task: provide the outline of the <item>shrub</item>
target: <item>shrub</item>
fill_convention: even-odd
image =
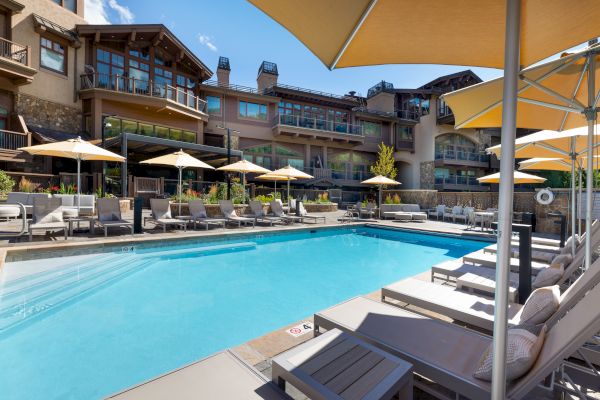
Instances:
[[[201,194],[191,189],[183,190],[181,196],[178,200],[178,196],[177,194],[170,197],[170,199],[175,201],[182,202],[189,202],[190,200],[194,200],[202,198]]]
[[[57,192],[55,193],[62,194],[76,194],[77,192],[77,186],[73,184],[66,185],[63,183],[61,183]]]
[[[22,192],[27,192],[29,193],[34,192],[37,187],[38,186],[26,178],[22,177],[19,183],[19,190]]]
[[[272,193],[271,194],[265,195],[258,195],[253,199],[262,203],[269,203],[275,199]]]
[[[388,194],[388,196],[387,194],[384,200],[384,204],[394,204],[392,196]]]
[[[393,199],[393,204],[401,204],[401,199],[399,195],[399,194],[395,193],[397,194],[394,194]]]
[[[0,170],[0,195],[4,196],[14,188],[15,182],[5,171]]]

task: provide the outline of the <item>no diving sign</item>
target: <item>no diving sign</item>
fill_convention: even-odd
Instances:
[[[294,337],[298,337],[313,331],[313,326],[311,322],[306,321],[299,324],[288,329],[287,328],[287,333]]]

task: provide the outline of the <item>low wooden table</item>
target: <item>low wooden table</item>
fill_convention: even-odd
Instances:
[[[413,399],[413,386],[412,365],[375,347],[337,329],[333,329],[275,357],[272,361],[272,380],[284,390],[287,381],[312,400],[323,399],[390,399],[399,394],[399,399]]]
[[[77,223],[78,229],[81,222],[85,222],[89,224],[89,231],[93,236],[95,229],[95,218],[92,216],[77,216],[79,217],[68,218],[69,236],[73,236],[74,226],[75,223]]]

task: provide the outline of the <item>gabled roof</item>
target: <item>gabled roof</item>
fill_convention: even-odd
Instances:
[[[38,33],[42,31],[48,32],[58,36],[69,41],[73,45],[77,47],[80,45],[79,37],[76,32],[61,26],[37,14],[32,14],[35,29]]]
[[[419,87],[418,89],[429,89],[447,81],[463,77],[467,79],[471,78],[470,79],[474,81],[474,83],[479,83],[483,80],[471,70],[465,70],[450,74],[439,77]]]

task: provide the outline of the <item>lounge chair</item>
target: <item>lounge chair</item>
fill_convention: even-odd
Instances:
[[[67,223],[64,221],[62,207],[62,200],[58,198],[38,197],[33,197],[32,218],[28,225],[29,237],[29,241],[32,241],[33,231],[36,230],[50,231],[63,230],[65,240],[67,239],[68,233]]]
[[[492,331],[494,318],[494,300],[490,298],[466,293],[445,285],[441,285],[412,278],[408,278],[382,288],[381,296],[383,301],[388,298],[416,306],[420,308],[434,312],[485,330]],[[600,259],[591,264],[590,269],[581,274],[561,295],[558,310],[545,322],[549,326],[554,325],[562,315],[572,307],[590,289],[600,290],[600,263]],[[509,325],[516,325],[520,323],[521,312],[523,305],[515,303],[509,303],[508,311]]]
[[[284,221],[293,223],[294,222],[302,222],[302,217],[291,215],[285,213],[281,204],[275,200],[274,200],[270,202],[270,204],[272,213],[277,217],[282,218]]]
[[[180,216],[177,218],[188,221],[193,222],[193,228],[196,229],[196,224],[205,225],[207,231],[209,229],[209,225],[215,225],[225,227],[226,219],[220,218],[208,218],[205,206],[202,200],[190,200],[188,203],[189,216]]]
[[[219,205],[221,212],[228,223],[229,222],[235,224],[240,228],[242,223],[245,225],[252,224],[253,228],[255,225],[255,218],[241,217],[236,214],[235,209],[231,200],[219,200]]]
[[[150,199],[151,213],[151,217],[144,217],[144,226],[149,221],[155,224],[155,226],[162,226],[164,232],[166,233],[167,227],[174,226],[181,228],[185,231],[187,228],[187,223],[185,220],[174,218],[172,218],[171,214],[170,203],[169,199]]]
[[[108,237],[108,228],[115,227],[130,228],[132,236],[134,233],[134,226],[132,222],[127,221],[122,218],[119,201],[117,198],[99,198],[97,201],[98,215],[97,224],[104,229],[104,236]]]
[[[326,218],[325,216],[321,216],[308,214],[308,213],[304,207],[303,203],[298,203],[298,209],[299,215],[302,219],[302,223],[303,222],[308,219],[314,221],[316,224],[321,218],[324,224],[326,222]]]
[[[491,383],[478,379],[473,376],[483,352],[488,350],[493,338],[454,324],[433,319],[369,299],[357,297],[313,315],[316,331],[338,328],[355,336],[413,364],[415,373],[446,388],[451,391],[471,399],[490,399]],[[506,394],[507,399],[521,399],[525,397],[553,372],[560,370],[563,360],[574,353],[600,330],[600,290],[589,291],[565,316],[547,330],[541,350],[531,369],[519,378],[507,383]],[[427,391],[428,387],[417,380],[414,385]],[[558,372],[553,378],[563,380]]]
[[[446,211],[446,206],[444,205],[437,205],[436,207],[427,211],[429,217],[436,217],[437,220],[443,219],[445,211]]]
[[[371,219],[375,217],[377,207],[375,203],[370,202],[369,201],[363,209],[362,207],[362,203],[359,207],[359,212],[361,219],[364,213],[367,217]]]
[[[275,223],[280,223],[284,222],[283,218],[275,216],[270,216],[265,213],[262,202],[258,201],[250,201],[249,204],[252,213],[249,217],[254,218],[256,224],[260,222],[266,223],[272,226]]]
[[[497,257],[496,254],[485,253],[482,249],[463,256],[462,261],[467,264],[480,265],[487,268],[495,268],[496,266]],[[537,261],[531,261],[532,268],[532,272],[534,275],[542,269],[548,266],[550,263],[541,262]],[[510,261],[511,271],[518,272],[520,262],[519,258],[511,257]]]
[[[188,365],[125,390],[107,398],[114,400],[152,400],[175,399],[237,399],[260,400],[290,400],[292,399],[274,384],[266,379],[261,373],[251,366],[230,350],[226,350],[212,355]]]

